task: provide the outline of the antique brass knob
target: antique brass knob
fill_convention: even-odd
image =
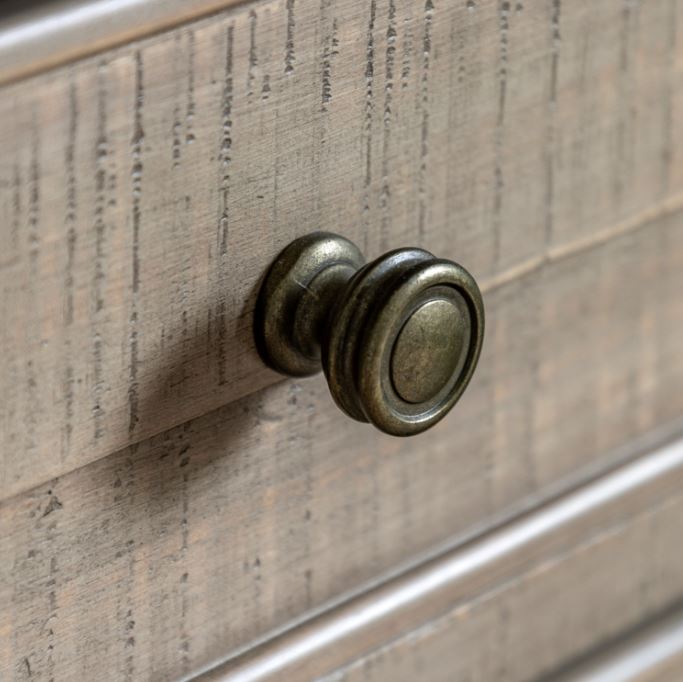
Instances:
[[[273,262],[261,286],[256,309],[255,340],[263,359],[270,367],[288,376],[306,376],[324,370],[332,395],[341,409],[354,419],[371,423],[388,434],[404,436],[420,433],[439,421],[459,399],[471,378],[480,354],[484,331],[484,312],[481,294],[472,276],[461,266],[417,248],[404,248],[392,251],[367,264],[357,246],[341,236],[320,232],[301,237],[287,246]]]

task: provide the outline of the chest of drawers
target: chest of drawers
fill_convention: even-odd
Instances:
[[[553,674],[674,608],[683,595],[683,553],[680,548],[683,406],[683,2],[654,2],[371,0],[262,0],[234,6],[224,2],[97,2],[49,4],[6,18],[0,37],[0,679],[169,679],[530,680]],[[265,366],[253,342],[253,313],[262,278],[273,258],[294,238],[320,229],[353,239],[370,259],[395,247],[416,246],[464,264],[480,283],[488,327],[478,368],[462,399],[446,419],[422,435],[398,440],[349,419],[335,406],[321,377],[286,380]]]

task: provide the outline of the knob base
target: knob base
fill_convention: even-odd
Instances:
[[[328,315],[341,289],[365,262],[363,256],[354,244],[341,236],[323,232],[316,232],[295,240],[278,255],[263,280],[256,306],[254,331],[257,348],[266,364],[277,371],[288,376],[310,376],[321,371],[320,345]]]

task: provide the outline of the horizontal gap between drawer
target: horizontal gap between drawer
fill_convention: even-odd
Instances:
[[[372,587],[368,590],[277,633],[273,633],[251,646],[209,666],[187,680],[252,682],[273,679],[299,679],[296,673],[317,676],[332,672],[453,609],[459,603],[471,601],[529,569],[543,564],[570,547],[580,546],[623,525],[624,521],[679,495],[683,489],[683,437],[678,439],[610,472],[487,533]]]
[[[485,294],[528,275],[547,265],[577,256],[626,235],[643,229],[654,221],[679,212],[683,207],[683,193],[673,196],[641,212],[627,218],[620,222],[580,239],[555,247],[548,248],[545,252],[513,266],[498,274],[480,281],[480,290]]]

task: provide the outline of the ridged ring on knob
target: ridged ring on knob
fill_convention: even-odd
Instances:
[[[326,233],[315,233],[294,241],[277,257],[266,276],[259,295],[255,321],[256,343],[266,363],[284,374],[299,376],[315,373],[322,365],[333,397],[341,409],[356,420],[369,422],[388,434],[404,436],[420,433],[439,421],[456,404],[473,375],[483,343],[484,313],[482,298],[474,279],[462,266],[413,247],[395,250],[364,266],[358,248],[343,237]]]

